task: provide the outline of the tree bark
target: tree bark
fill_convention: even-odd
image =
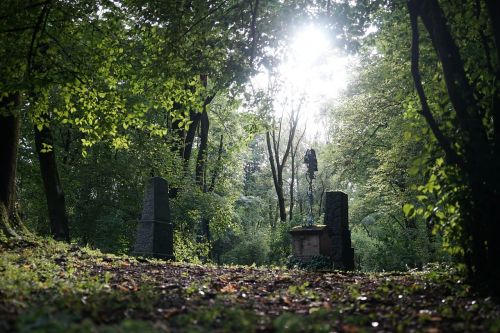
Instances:
[[[270,226],[273,230],[275,227],[274,210],[272,201],[271,200],[268,204],[268,215]]]
[[[50,223],[50,228],[52,236],[57,240],[69,242],[69,234],[68,219],[66,211],[65,197],[61,183],[58,171],[55,153],[53,145],[53,138],[50,128],[45,127],[40,131],[35,125],[34,131],[36,151],[38,156],[47,204]],[[49,151],[43,152],[44,144],[52,146]]]
[[[189,162],[191,156],[194,139],[196,135],[196,131],[198,127],[201,117],[201,112],[190,111],[189,115],[189,119],[190,123],[187,130],[178,127],[179,123],[175,121],[172,125],[172,131],[176,134],[177,138],[176,147],[175,144],[173,150],[179,153],[179,155],[182,159],[186,166]]]
[[[222,168],[221,163],[224,146],[223,145],[224,141],[223,138],[224,138],[222,133],[220,136],[219,146],[216,164],[212,174],[210,185],[208,189],[208,192],[213,192],[215,188],[216,182],[220,172],[221,168]]]
[[[486,2],[493,32],[493,35],[496,48],[496,56],[497,58],[495,74],[495,89],[492,106],[492,114],[494,126],[494,139],[496,162],[496,169],[500,170],[500,2],[497,0],[487,0]],[[500,178],[500,173],[496,176]],[[500,182],[498,178],[496,182]]]
[[[20,93],[11,93],[0,100],[0,201],[0,232],[9,237],[14,237],[18,236],[18,231],[22,231],[23,227],[17,214],[15,202],[16,196],[15,184],[17,167],[17,158],[20,130],[19,116],[15,113],[21,102]]]
[[[294,194],[295,177],[296,169],[295,160],[296,154],[292,150],[291,159],[291,179],[289,187],[290,193],[289,214],[289,218],[290,222],[292,221],[293,217],[293,213],[295,201]]]
[[[419,41],[418,18],[416,11],[412,9],[410,12],[411,27],[412,33],[411,56],[411,71],[417,94],[421,103],[422,109],[421,113],[424,117],[442,149],[443,149],[449,162],[453,164],[459,164],[463,166],[463,162],[454,149],[449,139],[444,135],[436,121],[428,104],[426,95],[422,83],[419,67]]]
[[[276,161],[274,156],[276,152],[275,150],[273,153],[273,149],[271,143],[271,136],[269,130],[266,134],[266,140],[271,168],[274,186],[278,201],[279,213],[280,219],[282,222],[286,222],[286,213],[284,196],[283,191],[282,168],[279,161]],[[274,150],[278,149],[277,148],[275,142],[277,140],[273,139],[274,146]]]
[[[195,176],[195,180],[197,184],[204,193],[208,192],[207,191],[207,186],[205,177],[206,175],[206,164],[208,149],[209,121],[208,114],[207,115],[206,105],[204,105],[203,110],[200,117],[200,145],[198,150],[198,154],[196,162]],[[210,242],[211,238],[210,231],[210,220],[206,216],[202,216],[201,221],[201,230],[205,241]]]
[[[200,123],[200,142],[196,164],[195,177],[196,183],[201,187],[204,192],[206,192],[206,184],[205,175],[208,147],[209,125],[209,120],[206,108],[206,105],[205,105],[201,114]]]
[[[293,146],[293,142],[292,140],[291,161],[291,172],[290,191],[290,195],[289,216],[289,220],[292,221],[293,217],[293,212],[295,204],[294,192],[295,178],[298,178],[296,174],[297,174],[298,170],[298,165],[296,165],[296,156],[298,152],[299,146],[305,133],[305,127],[304,130],[298,139],[295,145],[296,146]],[[298,191],[298,181],[297,183],[297,193]]]

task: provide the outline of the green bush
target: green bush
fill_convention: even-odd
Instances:
[[[259,265],[267,265],[270,252],[270,246],[269,237],[265,229],[263,230],[253,228],[252,230],[242,231],[238,235],[234,240],[232,249],[222,255],[222,261],[229,264],[250,265],[254,264]]]
[[[324,256],[318,255],[320,256],[315,256],[309,261],[304,261],[294,256],[291,256],[288,258],[287,267],[292,268],[299,268],[313,271],[324,270],[331,270],[335,269],[334,263],[331,258]]]

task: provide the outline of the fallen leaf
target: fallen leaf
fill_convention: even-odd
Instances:
[[[345,324],[341,326],[343,332],[350,333],[358,333],[359,331],[359,327],[351,324]]]
[[[220,292],[225,293],[235,293],[237,290],[235,286],[233,285],[235,284],[230,283],[228,284],[221,289]]]

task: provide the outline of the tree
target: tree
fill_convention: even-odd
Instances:
[[[288,124],[288,128],[283,127],[284,114],[281,115],[278,121],[278,124],[274,124],[266,133],[266,141],[269,161],[272,173],[273,181],[278,201],[280,221],[282,222],[286,222],[287,218],[284,187],[284,169],[291,151],[295,148],[293,145],[299,118],[299,115],[302,102],[302,99],[296,107],[292,106],[287,120]],[[280,149],[284,149],[281,157],[280,154]],[[283,134],[285,141],[281,142]]]
[[[20,229],[20,221],[16,211],[15,203],[16,197],[15,184],[17,164],[17,155],[19,136],[19,121],[18,110],[20,103],[20,97],[19,93],[9,93],[0,99],[0,103],[2,114],[0,114],[0,132],[2,145],[0,145],[0,164],[2,168],[0,174],[0,220],[1,232],[10,237],[17,235],[15,231]]]
[[[298,193],[299,191],[298,170],[301,163],[297,163],[297,153],[298,155],[300,145],[306,131],[306,126],[301,133],[296,140],[292,140],[291,145],[290,155],[291,159],[291,164],[290,169],[291,171],[289,187],[290,198],[289,207],[289,220],[292,221],[293,219],[294,208],[296,199],[294,195],[296,189]],[[299,207],[302,214],[302,208],[299,202]]]
[[[57,165],[51,141],[53,127],[57,125],[75,126],[82,134],[83,154],[87,148],[99,141],[108,141],[115,149],[126,148],[129,144],[126,131],[128,127],[144,130],[153,135],[164,135],[166,131],[156,118],[148,119],[153,111],[162,109],[175,114],[171,102],[172,94],[179,103],[196,103],[190,90],[179,92],[192,80],[182,76],[163,78],[176,66],[155,68],[152,64],[158,61],[157,43],[161,37],[156,33],[156,28],[149,25],[138,27],[129,24],[130,13],[117,3],[87,1],[71,2],[46,1],[40,3],[26,4],[14,1],[4,1],[1,8],[5,16],[0,27],[2,45],[10,45],[12,50],[2,50],[2,58],[7,60],[2,63],[1,74],[5,79],[0,87],[2,94],[2,125],[7,127],[4,132],[16,140],[4,140],[5,164],[14,169],[19,135],[18,124],[19,110],[12,111],[11,100],[16,100],[17,106],[27,113],[34,124],[37,149],[44,181],[53,235],[59,239],[69,239],[63,192],[58,178]],[[5,193],[2,212],[2,229],[9,230],[7,216],[14,217],[13,193],[16,173],[8,171],[1,192]],[[170,88],[159,91],[153,88],[152,81],[161,77],[163,83],[159,86]],[[147,52],[148,58],[142,58],[142,52]]]
[[[407,13],[405,7],[391,10],[385,8],[373,15],[378,28],[366,36],[357,55],[358,60],[350,70],[353,77],[348,87],[329,109],[328,144],[321,148],[319,158],[322,166],[318,175],[318,188],[323,180],[326,187],[339,189],[349,194],[350,202],[349,207],[352,236],[361,270],[405,270],[409,267],[421,267],[424,263],[450,260],[446,252],[440,250],[443,244],[441,232],[432,229],[437,223],[436,217],[427,214],[428,207],[437,207],[436,188],[423,195],[418,188],[429,179],[428,161],[435,161],[443,157],[442,151],[437,147],[424,119],[410,107],[419,101],[413,91],[413,84],[410,70],[409,41],[411,34],[410,28],[405,20]],[[435,58],[426,55],[422,68],[426,76],[436,72]],[[437,91],[441,88],[434,80],[427,80],[428,89]],[[422,41],[422,47],[431,48],[430,42]]]
[[[460,203],[462,235],[460,242],[463,249],[469,275],[476,285],[486,285],[496,294],[500,294],[500,247],[496,237],[500,231],[499,223],[500,219],[500,178],[498,172],[500,165],[500,84],[500,37],[500,7],[497,1],[474,2],[470,1],[465,4],[465,14],[456,22],[452,22],[449,15],[457,11],[451,6],[445,6],[448,12],[435,0],[416,1],[410,0],[408,4],[412,31],[412,73],[422,108],[422,113],[441,147],[445,152],[448,164],[458,172],[457,186],[465,185],[465,191],[458,199]],[[436,120],[422,84],[419,68],[419,17],[427,31],[442,68],[443,77],[447,93],[453,112],[452,117],[457,121],[453,123],[454,136],[447,135]],[[484,38],[486,42],[476,46],[476,54],[464,59],[462,54],[469,55],[466,51],[469,43],[473,44],[473,40],[452,36],[452,23],[466,25]],[[492,72],[469,65],[469,61],[475,57],[488,62]],[[475,11],[477,20],[470,22],[465,22],[465,17],[473,17]],[[496,52],[492,52],[491,45],[495,45]],[[483,88],[485,83],[489,89]]]

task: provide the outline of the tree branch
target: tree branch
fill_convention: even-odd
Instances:
[[[252,17],[250,29],[250,34],[252,42],[251,41],[250,56],[250,64],[252,64],[255,57],[255,51],[258,38],[258,36],[256,26],[257,15],[258,15],[259,0],[255,0],[255,3],[253,7],[252,13]]]
[[[411,53],[411,70],[416,90],[421,103],[422,109],[421,113],[425,118],[438,142],[444,151],[449,162],[463,167],[463,161],[453,149],[448,138],[444,136],[433,116],[427,101],[427,99],[421,80],[419,68],[419,40],[418,21],[418,17],[412,1],[408,1],[408,7],[410,16],[412,36]]]

